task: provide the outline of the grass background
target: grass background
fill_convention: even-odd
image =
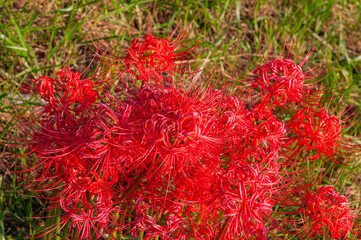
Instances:
[[[32,78],[44,75],[52,76],[62,65],[70,65],[73,69],[81,71],[93,60],[93,43],[100,44],[105,52],[119,52],[129,47],[130,39],[128,32],[135,36],[143,36],[149,31],[149,22],[152,21],[152,28],[156,35],[166,36],[179,23],[193,29],[192,37],[201,42],[198,51],[198,62],[210,72],[221,73],[224,69],[226,61],[235,66],[238,71],[244,71],[245,59],[237,49],[237,42],[249,57],[256,59],[255,43],[273,48],[276,56],[281,52],[285,41],[297,40],[296,49],[303,47],[300,54],[304,55],[313,45],[317,49],[308,62],[308,66],[315,66],[322,61],[328,63],[331,71],[324,81],[334,89],[342,89],[342,104],[348,106],[355,104],[354,109],[360,109],[361,81],[361,6],[360,0],[342,1],[320,1],[316,0],[290,1],[237,1],[233,0],[207,1],[192,0],[150,1],[125,1],[107,0],[83,1],[39,0],[35,1],[13,0],[0,0],[0,71],[4,78],[8,78],[19,84]],[[42,227],[46,221],[42,218],[32,218],[39,214],[44,207],[44,201],[37,195],[28,191],[26,186],[17,180],[7,167],[0,165],[0,240],[11,239],[24,239]],[[0,130],[2,135],[11,128],[14,120],[9,102],[21,97],[25,104],[31,104],[31,100],[20,94],[1,80],[0,85]],[[1,161],[11,165],[14,161],[7,152],[16,151],[0,145]],[[355,177],[359,169],[353,169]],[[355,134],[361,130],[356,126]]]

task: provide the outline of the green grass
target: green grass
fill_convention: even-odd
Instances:
[[[246,1],[228,0],[214,1],[182,0],[162,1],[122,1],[110,0],[80,1],[34,1],[0,0],[0,70],[4,78],[12,79],[12,85],[18,86],[32,77],[51,75],[63,65],[70,65],[78,70],[84,69],[92,60],[93,42],[100,45],[104,41],[103,47],[106,52],[120,52],[129,46],[130,39],[128,31],[134,36],[142,36],[149,31],[149,20],[154,32],[165,37],[181,21],[181,27],[186,26],[192,28],[195,41],[201,40],[198,52],[199,66],[207,72],[221,73],[224,69],[224,61],[230,62],[242,73],[247,62],[237,48],[237,42],[251,58],[257,59],[255,45],[270,46],[276,55],[282,51],[284,41],[297,40],[296,49],[304,45],[301,55],[313,46],[317,49],[307,63],[307,67],[315,66],[322,61],[326,61],[331,69],[328,77],[321,82],[335,89],[343,89],[342,106],[354,104],[356,109],[360,109],[361,83],[361,4],[359,0],[349,1],[259,1],[251,4]],[[0,174],[1,189],[0,194],[0,240],[11,239],[23,239],[41,228],[42,219],[28,218],[37,215],[44,202],[42,199],[33,198],[34,194],[27,191],[6,168],[2,166]],[[24,96],[1,80],[0,85],[0,110],[2,135],[11,130],[14,121],[8,114],[13,114],[11,103]],[[35,103],[28,99],[23,106],[28,107]],[[351,129],[356,134],[361,132],[360,126]],[[5,152],[14,150],[2,147]],[[355,173],[359,172],[359,168],[352,168]]]

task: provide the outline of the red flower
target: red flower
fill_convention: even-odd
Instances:
[[[355,233],[353,229],[354,225],[355,215],[350,211],[349,204],[346,197],[336,192],[333,186],[321,186],[313,192],[307,190],[303,198],[304,205],[298,209],[298,213],[302,214],[304,225],[299,233],[303,232],[304,237],[308,236],[310,237],[327,235],[329,238],[346,239],[349,232]]]
[[[136,80],[148,81],[153,80],[157,81],[166,79],[181,71],[178,67],[187,63],[183,62],[192,58],[193,53],[197,45],[186,47],[191,42],[188,32],[182,31],[177,37],[172,40],[171,39],[177,29],[165,39],[158,39],[152,35],[152,33],[147,34],[144,41],[137,39],[132,40],[131,48],[127,49],[127,54],[123,62],[126,67],[126,71],[136,76]]]
[[[221,92],[200,89],[196,91],[189,89],[185,92],[180,90],[178,86],[160,88],[152,87],[145,87],[136,91],[134,90],[127,94],[128,100],[119,103],[123,110],[118,114],[119,124],[119,128],[126,129],[128,136],[128,152],[139,157],[129,162],[129,171],[141,167],[146,167],[148,176],[155,174],[155,171],[165,174],[171,173],[175,174],[185,167],[189,168],[199,161],[217,160],[219,154],[216,150],[218,145],[222,145],[222,138],[218,134],[220,130],[216,127],[219,116],[216,99],[221,97]]]
[[[303,155],[301,151],[307,150],[310,155],[308,159],[315,160],[320,159],[326,160],[337,161],[336,157],[338,156],[342,149],[346,149],[349,147],[344,144],[344,139],[341,138],[341,132],[342,128],[341,121],[338,116],[328,115],[327,109],[323,108],[317,110],[313,107],[306,107],[296,111],[291,120],[288,121],[286,125],[289,138],[284,146],[287,146],[293,148],[292,155],[297,156]],[[292,147],[294,143],[297,144]]]
[[[37,86],[35,88],[28,86],[26,90],[34,90],[47,102],[42,107],[42,113],[38,113],[38,115],[49,114],[51,115],[56,114],[73,114],[78,115],[82,113],[86,110],[89,110],[93,108],[94,104],[99,98],[99,93],[102,89],[102,87],[108,80],[108,78],[101,75],[87,78],[82,77],[83,73],[72,71],[67,67],[63,67],[63,69],[57,72],[55,78],[46,77],[42,76],[37,79],[30,80]]]
[[[261,46],[258,52],[259,58],[262,59],[262,63],[257,63],[251,60],[239,47],[243,54],[254,66],[254,68],[248,68],[252,72],[244,79],[238,80],[228,76],[232,81],[240,81],[244,85],[239,86],[243,95],[250,96],[250,102],[257,104],[261,104],[272,107],[275,106],[283,106],[290,103],[310,103],[314,102],[316,98],[313,94],[316,90],[314,90],[318,81],[317,79],[325,73],[325,67],[321,64],[305,72],[302,68],[305,63],[314,51],[312,48],[298,64],[297,59],[302,49],[297,52],[295,58],[291,60],[295,45],[291,43],[290,50],[286,55],[286,42],[281,57],[275,58],[270,48],[267,48],[268,51],[267,56]]]
[[[214,197],[217,201],[211,205],[214,208],[223,211],[226,220],[221,229],[217,239],[234,239],[238,237],[242,239],[266,239],[268,235],[267,223],[272,219],[271,214],[274,203],[272,196],[278,183],[278,170],[268,165],[255,162],[248,164],[244,162],[245,159],[231,159],[231,162],[228,164],[227,169],[219,173],[217,182],[215,182]]]
[[[263,101],[272,101],[276,105],[283,105],[288,102],[300,102],[304,96],[307,92],[304,85],[305,77],[300,66],[295,64],[292,60],[286,59],[275,59],[257,68],[253,71],[254,77],[252,85],[253,88],[259,88],[264,99]]]

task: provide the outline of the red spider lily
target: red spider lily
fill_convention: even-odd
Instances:
[[[299,102],[302,98],[302,94],[304,79],[302,71],[300,67],[296,65],[290,60],[275,59],[268,63],[260,67],[256,68],[252,73],[260,77],[253,80],[255,81],[251,85],[255,88],[259,87],[263,96],[266,94],[268,95],[264,98],[269,100],[270,96],[274,97],[274,103],[277,105],[282,105],[288,101]]]
[[[189,32],[183,31],[176,36],[173,40],[172,37],[175,33],[177,29],[165,39],[158,39],[152,35],[152,33],[147,34],[144,41],[137,39],[132,39],[131,47],[127,49],[127,53],[123,63],[126,67],[126,71],[136,76],[136,79],[144,81],[156,80],[163,80],[174,75],[176,73],[182,71],[176,67],[186,64],[184,61],[190,60],[197,45],[195,45],[188,47],[186,46],[192,41],[189,38]]]
[[[219,170],[219,157],[222,148],[226,145],[226,136],[231,135],[226,130],[242,123],[241,116],[236,116],[236,123],[232,123],[231,110],[239,105],[232,97],[225,101],[227,97],[220,91],[200,87],[183,90],[178,85],[157,87],[145,85],[139,89],[124,88],[124,96],[114,99],[114,110],[108,113],[114,124],[114,129],[118,129],[119,135],[124,137],[125,143],[119,143],[116,147],[120,148],[124,147],[124,159],[118,166],[123,175],[132,176],[128,178],[128,190],[121,194],[128,200],[136,199],[140,196],[149,202],[159,207],[159,211],[149,207],[149,211],[161,212],[165,213],[181,206],[188,206],[190,202],[198,202],[209,196],[213,174]],[[192,236],[211,235],[205,229],[203,224],[196,224],[192,218],[187,219],[177,228],[173,225],[174,231],[169,236],[178,239],[185,235]],[[154,221],[154,215],[142,213],[138,223],[132,222],[137,226],[131,230],[135,235],[139,228],[147,227],[147,235],[158,234],[163,237],[168,237],[159,231],[165,227]],[[204,215],[195,204],[194,209],[187,207],[189,216]],[[104,151],[112,145],[105,145]],[[123,97],[126,100],[120,101]]]
[[[32,82],[36,84],[37,88],[37,91],[45,101],[49,103],[48,107],[53,109],[53,111],[59,111],[59,109],[67,109],[71,107],[75,104],[81,105],[77,109],[73,109],[78,111],[80,110],[89,108],[95,101],[99,99],[99,91],[101,87],[108,79],[98,80],[93,80],[92,77],[87,79],[83,79],[81,73],[72,71],[67,67],[64,67],[63,70],[57,71],[56,78],[44,77],[42,76],[38,79],[32,79]],[[48,111],[52,111],[49,108]]]
[[[26,179],[29,183],[34,183],[34,191],[45,191],[52,190],[56,193],[51,197],[47,197],[53,208],[61,207],[64,212],[61,223],[71,222],[71,228],[79,232],[82,239],[91,238],[91,231],[100,235],[105,228],[109,234],[115,225],[114,220],[109,220],[115,213],[119,212],[119,207],[115,206],[113,202],[114,193],[113,186],[119,181],[118,172],[115,166],[119,160],[110,159],[101,154],[100,150],[108,135],[108,129],[102,117],[107,109],[105,104],[96,106],[101,88],[108,78],[98,79],[94,77],[83,79],[80,73],[71,71],[66,67],[58,72],[56,78],[43,77],[31,80],[37,85],[36,89],[27,88],[31,90],[37,90],[39,95],[45,100],[45,104],[36,107],[32,115],[23,117],[28,127],[25,132],[29,138],[21,142],[36,156],[36,161],[29,164],[23,172],[28,172]],[[113,227],[108,227],[109,221]],[[114,158],[120,155],[116,154]]]
[[[138,154],[138,159],[132,159],[128,170],[132,171],[140,166],[147,169],[147,173],[146,178],[159,171],[165,174],[172,172],[175,174],[184,167],[190,168],[195,163],[199,161],[206,154],[208,158],[203,158],[202,162],[211,159],[217,159],[219,153],[214,150],[217,146],[223,144],[216,127],[219,115],[217,108],[217,103],[214,99],[219,98],[221,93],[208,90],[202,93],[202,89],[195,92],[191,89],[186,92],[176,89],[179,87],[164,87],[160,89],[153,87],[144,87],[139,90],[128,93],[127,100],[123,102],[118,102],[123,110],[117,117],[117,119],[123,119],[119,124],[119,128],[128,129],[128,152],[133,152]]]
[[[326,159],[324,157],[329,160],[339,162],[336,158],[341,154],[342,149],[347,150],[348,146],[344,143],[344,139],[341,138],[342,122],[337,116],[329,115],[326,108],[315,109],[314,107],[304,107],[304,108],[296,111],[291,120],[287,121],[287,133],[289,134],[289,138],[285,144],[285,146],[291,146],[295,143],[297,144],[293,148],[294,152],[292,154],[296,156],[303,155],[302,151],[306,150],[310,154],[309,159],[313,160],[322,159]]]
[[[283,105],[287,102],[298,102],[302,100],[304,94],[306,93],[304,88],[304,76],[302,70],[300,66],[294,64],[293,60],[284,59],[276,59],[269,62],[262,66],[255,69],[252,73],[256,76],[252,85],[253,88],[260,88],[261,93],[265,99],[262,101],[268,102],[272,101],[276,105]]]
[[[99,147],[99,133],[102,129],[97,124],[96,119],[89,119],[86,124],[80,126],[76,123],[61,121],[62,125],[49,124],[44,126],[40,131],[33,135],[33,144],[27,146],[37,154],[37,162],[35,166],[28,169],[31,173],[28,177],[35,177],[35,184],[40,186],[35,188],[38,191],[55,190],[59,193],[48,199],[53,202],[55,208],[57,202],[67,216],[66,220],[73,222],[73,228],[80,227],[77,231],[82,232],[81,239],[90,238],[89,232],[94,231],[100,234],[105,225],[108,233],[110,228],[107,226],[109,217],[117,212],[119,207],[114,206],[113,197],[118,195],[112,188],[119,181],[118,172],[116,167],[117,159],[110,159],[98,153]]]
[[[267,48],[268,52],[267,55],[262,51],[264,51],[260,45],[259,47],[258,54],[263,63],[257,63],[250,59],[242,50],[240,46],[239,47],[245,58],[251,62],[255,68],[248,68],[251,73],[245,79],[239,80],[229,76],[226,76],[232,80],[247,84],[240,88],[245,96],[250,96],[252,102],[256,104],[263,104],[272,108],[275,106],[283,106],[290,103],[311,103],[315,102],[317,98],[314,93],[315,93],[316,83],[320,81],[320,78],[325,72],[326,67],[321,64],[307,71],[302,70],[303,66],[310,57],[314,51],[312,48],[298,64],[296,63],[302,48],[296,53],[294,59],[292,58],[295,45],[291,43],[290,50],[286,54],[286,44],[285,42],[281,57],[275,57],[270,48]],[[248,89],[249,85],[253,89]]]
[[[220,231],[217,239],[232,239],[239,237],[246,239],[266,239],[268,234],[266,223],[270,221],[270,215],[274,203],[272,199],[272,195],[275,190],[273,188],[278,181],[277,179],[278,171],[271,168],[261,167],[261,164],[255,162],[248,164],[239,159],[230,162],[227,169],[219,173],[218,180],[215,187],[219,190],[214,190],[217,194],[213,196],[218,199],[215,206],[223,211],[226,220]]]
[[[110,207],[108,202],[106,206],[96,206],[100,204],[96,204],[93,208],[87,208],[83,209],[72,206],[72,208],[67,207],[63,206],[62,207],[66,214],[63,218],[63,222],[71,221],[71,227],[77,232],[81,239],[92,239],[92,231],[98,239],[103,233],[104,229],[110,234],[117,225],[116,220],[118,219],[114,214],[120,212],[120,207]],[[70,233],[70,228],[68,233]]]
[[[355,215],[350,211],[349,204],[346,197],[335,191],[334,186],[322,186],[311,193],[308,189],[303,197],[303,202],[304,206],[301,206],[298,211],[303,217],[304,226],[298,231],[300,235],[303,232],[304,237],[308,236],[312,238],[314,236],[321,236],[325,235],[331,238],[344,239],[348,239],[347,236],[350,232],[354,233]]]
[[[139,198],[136,202],[135,208],[136,212],[134,219],[130,224],[132,227],[132,233],[134,237],[138,236],[138,231],[145,231],[144,239],[150,239],[154,236],[160,236],[164,239],[190,239],[194,238],[199,239],[206,239],[210,240],[215,238],[217,233],[215,227],[218,214],[210,211],[208,216],[203,211],[199,211],[199,206],[198,204],[182,202],[168,202],[165,210],[163,202],[143,198]]]

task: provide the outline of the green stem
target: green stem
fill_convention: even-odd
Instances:
[[[5,234],[4,225],[3,221],[4,217],[2,210],[3,206],[3,198],[4,194],[1,187],[2,183],[2,175],[0,175],[0,240],[5,240],[6,238]]]
[[[140,231],[139,234],[139,240],[143,240],[144,236],[144,231]]]
[[[115,238],[113,239],[117,239],[117,233],[119,233],[115,230],[114,230],[111,235],[113,235],[111,236]],[[115,219],[118,219],[116,220],[120,219],[119,212],[116,212],[115,215]]]
[[[61,223],[60,225],[61,219],[61,210],[60,206],[52,206],[52,207],[48,212],[47,217],[45,223],[45,229],[52,229],[52,231],[45,235],[42,239],[45,240],[59,240],[63,239],[59,236],[59,234],[61,230]],[[53,190],[50,194],[51,197],[55,197],[59,192],[59,190]],[[54,229],[53,227],[56,225],[56,226]]]
[[[216,240],[219,240],[223,239],[223,235],[224,235],[230,222],[231,218],[232,217],[227,217],[227,218],[219,233],[218,238],[217,236]]]
[[[56,228],[51,232],[43,237],[43,240],[48,240],[52,239],[57,240],[61,240],[61,238],[58,234],[60,231],[61,225],[56,223],[60,223],[61,219],[60,212],[61,214],[61,209],[59,208],[55,208],[53,209],[52,209],[48,212],[47,217],[45,223],[45,229],[51,229],[54,224],[57,224]],[[53,236],[54,232],[56,234],[54,238]]]

